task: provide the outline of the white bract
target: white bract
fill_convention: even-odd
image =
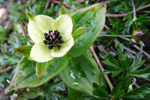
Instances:
[[[72,20],[70,16],[66,14],[60,16],[55,20],[52,18],[48,16],[43,15],[39,15],[35,16],[29,13],[27,15],[29,19],[28,29],[29,35],[31,38],[35,43],[30,52],[30,56],[29,58],[30,60],[34,60],[38,62],[45,62],[51,60],[55,57],[61,57],[65,55],[71,49],[74,44],[74,40],[72,36],[72,32],[73,26]],[[54,34],[53,36],[55,30],[57,30],[60,34],[61,38],[63,41],[63,43],[55,43],[55,44],[60,46],[58,47],[56,46],[50,49],[48,44],[47,46],[43,41],[46,40],[44,41],[48,42],[45,38],[44,33],[49,33],[49,31],[51,31],[53,32],[50,32],[49,37],[52,35],[52,39],[53,37],[55,38]],[[49,41],[51,41],[50,39]],[[52,43],[53,45],[53,42]]]

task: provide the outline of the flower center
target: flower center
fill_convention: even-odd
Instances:
[[[61,48],[61,44],[64,43],[64,42],[61,35],[60,34],[56,29],[54,32],[54,34],[50,29],[49,34],[45,33],[44,32],[45,40],[43,41],[46,46],[47,44],[49,49],[54,49],[52,48],[57,47],[59,50]]]

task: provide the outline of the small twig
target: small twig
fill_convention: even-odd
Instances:
[[[102,45],[97,46],[98,49],[100,50],[101,49],[107,56],[108,54],[108,53]]]
[[[93,46],[91,46],[90,49],[99,67],[102,72],[104,71],[104,68],[103,68],[101,63],[98,58],[94,50]],[[106,74],[104,74],[104,76],[111,90],[113,89],[113,86],[111,82]]]
[[[133,84],[138,88],[140,87],[137,83]]]
[[[140,53],[144,52],[143,51],[143,47],[144,46],[140,45]]]
[[[126,14],[106,14],[106,17],[123,17],[127,15],[129,13],[124,13]],[[150,7],[150,4],[148,4],[135,10],[136,11],[139,11],[146,8]],[[131,11],[130,13],[131,15],[134,11]]]
[[[12,25],[12,20],[10,18],[4,27],[6,30],[10,25],[11,23]]]
[[[51,2],[58,4],[60,4],[66,7],[71,8],[73,6],[65,4],[60,1],[55,0],[51,0]]]
[[[84,2],[84,0],[76,0],[76,2],[80,3]]]
[[[141,52],[142,53],[149,58],[150,58],[150,55],[146,52],[143,50],[142,51],[141,50],[141,48],[136,45],[133,45],[133,47],[140,51],[141,51]],[[119,37],[127,41],[130,41],[130,39],[123,37]]]
[[[136,18],[136,13],[135,6],[133,0],[131,0],[131,1],[133,8],[133,20],[137,19]]]
[[[45,9],[48,9],[49,3],[50,5],[51,0],[47,0],[47,2],[45,6]]]
[[[135,55],[138,54],[136,52],[128,48],[124,45],[123,48],[131,53]]]
[[[127,41],[129,41],[131,40],[125,37],[119,37]]]
[[[25,32],[23,26],[23,22],[22,19],[20,23],[21,27],[22,36],[25,37]]]
[[[98,36],[111,37],[131,37],[133,35],[111,35],[99,34]]]
[[[141,48],[136,45],[133,45],[133,47],[140,51],[141,51],[141,52],[142,53],[149,58],[150,58],[150,55],[146,52],[143,50],[142,51],[141,50]]]
[[[104,28],[109,29],[110,29],[105,23]]]
[[[3,73],[8,71],[13,68],[10,66],[7,67],[7,68],[1,71],[0,72]]]
[[[51,2],[58,4],[60,4],[66,7],[71,8],[73,6],[65,4],[60,1],[54,0],[47,0],[47,2],[45,6],[45,10],[46,8],[47,10],[50,3]]]

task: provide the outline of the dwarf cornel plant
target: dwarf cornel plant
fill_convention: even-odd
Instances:
[[[102,100],[149,100],[150,96],[150,70],[149,63],[150,53],[149,55],[150,45],[149,41],[150,37],[149,32],[150,23],[149,25],[150,17],[149,13],[150,1],[148,0],[81,0],[10,0],[12,1],[8,9],[9,15],[7,25],[4,21],[0,27],[0,43],[1,41],[0,49],[0,97],[3,92],[12,99],[23,100]],[[2,0],[2,4],[4,7],[9,4],[4,0]],[[0,22],[1,24],[1,17]]]
[[[79,10],[70,15],[64,6],[61,7],[59,17],[54,20],[54,19],[49,16],[43,15],[34,15],[28,12],[27,14],[29,22],[28,23],[28,29],[29,35],[31,39],[34,43],[34,45],[29,45],[15,48],[15,50],[24,55],[18,64],[14,75],[9,87],[4,91],[8,94],[15,90],[29,88],[34,87],[38,87],[49,81],[49,80],[57,75],[61,72],[60,76],[65,83],[70,87],[76,90],[84,92],[88,94],[93,95],[94,88],[93,87],[93,83],[100,85],[100,72],[94,60],[87,52],[87,51],[94,41],[99,33],[103,28],[105,21],[105,9],[106,11],[105,3],[100,4],[96,4],[88,7],[84,9]],[[40,93],[43,91],[37,92]]]

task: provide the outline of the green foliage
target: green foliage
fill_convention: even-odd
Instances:
[[[80,27],[78,28],[77,28],[73,34],[73,36],[74,40],[75,40],[81,36],[87,29],[86,27]]]
[[[27,57],[29,57],[32,46],[33,45],[27,45],[29,46],[25,46],[14,48],[14,50],[22,54]]]
[[[42,63],[36,63],[36,69],[37,79],[39,79],[45,72],[50,65],[53,60],[50,61]]]
[[[59,99],[63,100],[67,100],[68,99],[63,96],[64,94],[65,96],[65,91],[66,91],[64,82],[60,81],[56,80],[58,81],[55,80],[55,82],[50,84],[45,84],[41,87],[43,92],[44,92],[46,99],[47,100],[59,100]]]
[[[143,65],[145,61],[143,60],[142,59],[142,55],[139,55],[139,56],[135,58],[131,66],[130,71],[131,72],[135,71],[136,70],[142,65]]]
[[[100,73],[98,67],[97,67],[95,62],[88,54],[84,54],[80,56],[75,58],[72,58],[69,62],[68,66],[60,73],[61,77],[66,84],[70,87],[74,89],[79,91],[88,93],[92,95],[93,87],[92,88],[93,83],[101,84],[100,83]]]
[[[141,99],[139,100],[143,99],[146,100],[150,98],[150,84],[146,84],[140,87],[141,88],[134,89],[134,90],[130,92],[125,94],[124,97],[124,98],[133,99]]]
[[[17,66],[16,72],[8,89],[12,90],[15,89],[21,88],[32,87],[38,86],[43,84],[56,75],[62,70],[65,68],[68,63],[68,57],[64,56],[64,57],[54,59],[53,61],[43,75],[38,80],[37,77],[35,70],[36,63],[33,61],[29,61],[27,57],[23,57],[19,64]]]
[[[144,9],[136,12],[136,19],[129,12],[133,10],[131,0],[107,0],[107,11],[105,9],[104,4],[95,4],[105,0],[89,0],[89,3],[85,0],[81,3],[75,2],[78,0],[58,0],[65,4],[72,6],[70,7],[65,7],[51,1],[46,8],[47,0],[12,0],[12,4],[7,4],[9,0],[0,0],[0,6],[8,8],[9,17],[0,25],[0,92],[5,92],[9,96],[13,95],[14,93],[18,95],[17,100],[31,100],[29,99],[37,100],[107,100],[112,99],[119,100],[117,99],[130,100],[148,100],[150,97],[150,84],[149,86],[150,74],[149,59],[144,55],[146,54],[137,51],[133,47],[129,42],[124,40],[124,38],[99,36],[98,34],[113,35],[132,35],[133,31],[140,30],[144,33],[149,33],[150,22],[149,8]],[[28,36],[28,32],[27,28],[28,20],[26,14],[28,12],[36,15],[41,14],[47,15],[56,18],[60,15],[66,13],[72,16],[72,20],[74,23],[74,29],[73,33],[75,41],[75,46],[70,50],[69,54],[61,58],[55,58],[52,62],[44,63],[37,63],[33,61],[29,61],[27,57],[29,56],[31,48],[33,43]],[[87,51],[94,41],[95,41],[94,45],[96,54],[100,54],[99,60],[102,61],[102,65],[106,71],[100,73],[97,65],[93,59],[90,54],[84,53]],[[135,5],[135,10],[148,4],[150,4],[150,0],[133,0]],[[122,14],[127,13],[127,15],[123,17],[107,17],[105,22],[105,10],[106,14]],[[103,74],[107,74],[114,88],[111,91]],[[137,46],[145,44],[145,40],[148,44],[150,39],[146,35],[146,39],[138,41],[136,42],[140,43]],[[8,28],[4,28],[8,20],[11,20],[13,24],[9,24]],[[9,71],[1,72],[8,67],[13,67]],[[144,47],[144,51],[148,53],[150,49]],[[109,29],[103,28],[104,24],[108,26]],[[25,33],[25,37],[22,33],[22,28]],[[119,41],[117,45],[113,41]],[[23,26],[24,27],[20,26],[22,21]],[[102,50],[98,48],[103,46]],[[58,75],[61,71],[61,77]],[[22,56],[25,56],[21,61]],[[133,50],[136,54],[132,53]],[[9,80],[11,83],[9,84]],[[74,78],[75,76],[76,80]]]
[[[24,100],[33,99],[41,94],[41,90],[38,88],[29,88],[31,89],[27,88],[29,89],[23,90],[19,93],[17,94],[19,94],[18,99],[19,100]]]
[[[134,61],[129,60],[128,56],[129,54],[129,52],[124,52],[123,47],[123,45],[121,44],[119,49],[118,50],[118,57],[119,55],[118,59],[116,59],[110,54],[109,53],[108,57],[105,57],[103,63],[107,65],[107,70],[104,71],[104,73],[113,73],[111,74],[112,78],[117,77],[118,77],[119,81],[119,84],[115,87],[113,89],[111,93],[111,96],[115,98],[119,98],[123,96],[124,98],[125,96],[126,99],[126,94],[130,94],[130,92],[125,94],[125,91],[127,91],[132,82],[133,78],[136,77],[142,78],[149,79],[149,73],[148,73],[150,69],[149,68],[145,69],[139,69],[144,63],[146,61],[142,60],[142,55],[137,55],[139,56],[135,57]],[[133,97],[127,96],[127,98],[134,99],[137,98],[136,99],[139,97],[139,98],[144,98],[144,96],[142,94],[142,90],[141,91],[141,95],[136,97],[136,96],[135,94],[135,98]],[[133,93],[133,95],[131,90],[131,94],[134,96],[134,91]],[[143,89],[144,86],[139,88]],[[149,95],[149,93],[145,94],[148,95]],[[137,92],[135,92],[135,93],[139,93]],[[121,75],[119,74],[122,73]],[[147,91],[146,89],[145,91]]]
[[[102,62],[108,66],[107,71],[106,69],[104,73],[112,73],[112,77],[116,77],[117,76],[122,72],[124,72],[127,76],[127,74],[131,75],[130,74],[138,69],[139,69],[139,67],[143,65],[145,61],[143,60],[142,59],[142,55],[140,55],[136,57],[135,58],[133,62],[131,62],[128,58],[129,52],[124,52],[123,47],[123,46],[122,44],[118,50],[118,54],[119,56],[117,61],[111,54],[107,55],[109,56]]]
[[[110,98],[108,92],[104,89],[106,88],[101,87],[103,86],[99,87],[100,86],[94,83],[93,86],[95,89],[93,92],[93,94],[99,97],[99,99],[106,99]]]
[[[75,43],[73,47],[69,53],[70,56],[75,57],[76,57],[82,54],[83,53],[89,48],[96,38],[96,37],[102,28],[103,28],[105,20],[105,4],[96,4],[94,5],[89,7],[85,9],[78,10],[78,11],[72,14],[72,18],[73,18],[76,24],[76,28],[81,27],[91,27],[89,28],[88,28],[84,34],[77,39],[76,38]],[[80,52],[79,50],[80,48]]]

